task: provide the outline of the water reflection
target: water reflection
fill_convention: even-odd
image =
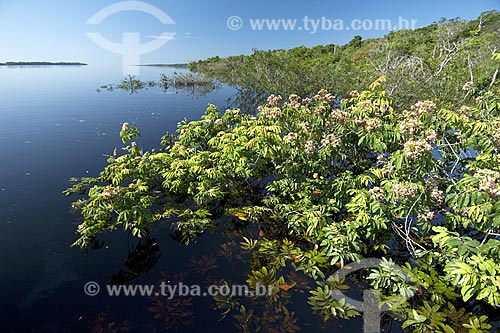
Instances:
[[[148,238],[141,239],[132,251],[130,251],[127,258],[123,263],[126,269],[122,269],[118,272],[110,277],[110,284],[127,284],[141,275],[141,274],[146,273],[153,269],[161,255],[160,248],[155,238],[146,237]]]
[[[206,96],[206,95],[220,90],[223,86],[223,84],[202,74],[188,72],[182,73],[175,72],[170,76],[161,73],[159,80],[142,81],[135,77],[130,75],[124,78],[120,83],[103,85],[98,88],[97,92],[107,91],[111,92],[117,90],[129,91],[132,95],[151,88],[161,88],[164,94],[177,94],[181,92],[186,93],[195,98]],[[257,112],[257,107],[265,103],[267,98],[270,94],[252,87],[233,87],[236,92],[226,99],[226,103],[225,108],[236,109],[240,109],[243,113],[254,114]]]
[[[252,87],[236,87],[236,94],[235,94],[227,100],[228,106],[230,109],[239,108],[242,112],[250,114],[256,114],[258,106],[264,104],[269,94]]]

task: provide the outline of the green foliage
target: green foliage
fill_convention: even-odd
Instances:
[[[432,306],[427,302],[423,302],[425,304],[417,309],[412,309],[407,320],[403,323],[402,327],[407,328],[411,327],[414,332],[432,332],[453,333],[457,332],[482,333],[487,333],[492,326],[486,322],[487,318],[486,316],[477,317],[468,315],[462,308],[459,312],[451,303],[447,303],[447,308],[441,310],[441,306],[436,304]],[[450,324],[455,324],[454,328]]]
[[[439,106],[451,104],[457,106],[463,98],[463,90],[482,89],[498,83],[498,53],[492,55],[500,43],[500,14],[496,11],[484,13],[476,20],[464,21],[458,19],[444,20],[426,27],[414,30],[404,30],[391,32],[383,38],[364,40],[359,36],[342,46],[333,44],[308,48],[302,46],[287,50],[272,50],[268,51],[256,50],[249,56],[238,55],[225,58],[216,57],[191,63],[187,66],[192,70],[203,73],[216,78],[225,83],[242,87],[251,87],[254,91],[286,95],[296,93],[305,96],[312,95],[321,88],[325,88],[342,97],[347,97],[350,91],[363,89],[376,79],[384,74],[387,78],[384,87],[399,106],[408,107],[417,99],[435,101]]]
[[[338,301],[332,297],[332,293],[333,289],[326,283],[321,283],[315,290],[311,290],[310,293],[311,295],[308,302],[311,306],[314,311],[319,313],[325,321],[332,317],[339,317],[345,319],[361,315],[351,305],[347,304],[344,298]]]
[[[309,305],[326,320],[333,316],[348,318],[358,314],[350,304],[332,298],[330,292],[344,284],[327,279],[338,268],[363,257],[384,257],[384,264],[362,275],[361,279],[380,291],[384,303],[403,320],[405,327],[420,332],[461,332],[465,329],[483,333],[488,327],[487,319],[472,312],[500,307],[500,270],[498,264],[500,253],[500,157],[498,153],[500,146],[500,113],[499,92],[495,90],[478,92],[472,103],[455,108],[440,108],[430,101],[419,102],[406,109],[397,109],[383,88],[388,77],[381,77],[367,91],[355,92],[337,108],[332,94],[322,90],[311,98],[270,96],[255,117],[233,109],[221,113],[211,104],[200,121],[180,122],[176,135],[165,135],[161,149],[144,153],[134,141],[124,147],[121,155],[110,156],[106,167],[97,178],[83,178],[64,193],[84,194],[74,205],[84,217],[78,228],[79,237],[74,245],[88,247],[99,234],[121,228],[139,237],[144,236],[152,223],[168,222],[186,244],[223,220],[245,222],[258,228],[258,238],[247,234],[240,246],[250,253],[248,284],[254,288],[258,284],[275,286],[271,298],[276,313],[286,313],[280,302],[284,290],[294,286],[286,282],[282,270],[291,268],[316,281],[318,287],[310,291]],[[121,134],[124,144],[139,137],[138,129],[124,124]],[[252,330],[254,314],[241,307],[240,321]],[[410,279],[391,267],[406,263],[405,270]],[[220,306],[224,311],[238,307],[228,301]],[[294,328],[294,315],[288,312],[289,330]],[[410,299],[401,304],[401,297]]]

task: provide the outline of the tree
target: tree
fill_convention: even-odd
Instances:
[[[83,221],[78,228],[79,238],[74,244],[81,247],[90,246],[99,234],[122,228],[139,237],[147,236],[150,224],[175,219],[171,226],[187,243],[217,224],[224,215],[235,223],[243,222],[256,225],[262,234],[261,238],[243,238],[242,247],[252,253],[248,283],[276,286],[272,299],[279,299],[285,291],[279,288],[288,282],[278,273],[288,266],[316,281],[318,286],[310,292],[309,301],[313,309],[327,319],[333,315],[347,318],[358,314],[348,304],[332,299],[328,292],[337,285],[326,278],[345,264],[364,257],[377,257],[403,266],[414,282],[404,281],[382,267],[368,272],[366,282],[381,292],[388,305],[396,295],[419,295],[390,310],[403,316],[403,326],[414,331],[487,332],[490,326],[484,313],[500,305],[500,268],[497,263],[500,255],[500,135],[500,91],[475,92],[474,104],[464,105],[456,109],[438,108],[433,101],[416,102],[409,110],[397,110],[382,87],[386,78],[381,76],[367,91],[353,92],[340,108],[331,107],[336,97],[322,90],[311,99],[292,95],[285,101],[279,96],[270,96],[255,117],[233,109],[222,113],[211,105],[201,120],[180,123],[176,134],[163,137],[163,149],[143,153],[134,140],[139,137],[138,129],[125,123],[120,134],[126,146],[122,155],[115,154],[108,159],[108,165],[98,177],[79,179],[65,194],[80,193],[84,196],[73,205],[81,211]]]
[[[319,89],[326,88],[342,98],[347,98],[350,91],[364,89],[378,77],[385,75],[388,79],[383,85],[398,107],[409,108],[416,99],[427,99],[435,101],[440,106],[448,105],[459,106],[463,97],[462,88],[465,82],[471,82],[479,89],[489,86],[498,67],[491,59],[491,54],[498,51],[500,43],[500,13],[493,11],[481,15],[477,20],[465,21],[459,19],[445,20],[420,29],[395,31],[382,38],[363,40],[361,36],[355,36],[348,44],[341,46],[330,45],[307,48],[303,46],[288,50],[255,51],[252,55],[223,58],[216,61],[211,59],[190,64],[190,69],[212,75],[225,83],[242,87],[250,87],[266,95],[273,94],[287,95],[294,93],[304,96],[313,96]]]

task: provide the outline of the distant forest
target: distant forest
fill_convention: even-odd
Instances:
[[[0,63],[0,66],[49,66],[53,65],[60,66],[85,66],[88,64],[77,62],[7,62],[5,63]]]
[[[256,50],[250,55],[239,55],[227,57],[215,57],[191,63],[187,66],[193,71],[203,73],[216,78],[226,84],[242,87],[251,87],[265,96],[272,94],[288,95],[293,93],[305,96],[312,96],[320,89],[324,88],[341,97],[347,97],[352,90],[363,90],[381,76],[388,78],[383,87],[397,104],[407,106],[415,100],[433,100],[441,104],[461,104],[464,85],[479,90],[498,85],[499,65],[497,58],[500,51],[500,13],[496,11],[482,13],[476,20],[465,21],[458,18],[441,20],[429,26],[413,30],[403,30],[391,32],[382,38],[364,40],[358,35],[345,45],[328,44],[311,47],[300,46],[289,50]]]

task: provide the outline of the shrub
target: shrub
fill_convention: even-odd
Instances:
[[[414,283],[407,283],[383,269],[372,270],[367,281],[384,295],[412,293],[418,296],[391,310],[402,314],[405,326],[416,331],[487,331],[486,317],[473,315],[471,307],[479,305],[488,310],[500,306],[500,269],[498,262],[500,251],[500,156],[500,98],[498,92],[479,92],[474,103],[456,110],[438,109],[432,101],[417,102],[408,110],[395,110],[385,92],[380,89],[382,77],[365,92],[351,92],[351,98],[343,100],[340,109],[332,107],[335,97],[323,90],[312,98],[270,96],[255,117],[233,109],[221,113],[211,104],[200,121],[180,122],[176,135],[167,135],[162,139],[163,149],[143,152],[134,141],[126,146],[122,155],[115,154],[108,159],[108,165],[97,178],[81,178],[65,194],[82,193],[84,197],[74,203],[83,216],[75,246],[90,246],[98,234],[122,228],[139,237],[147,235],[150,224],[176,218],[172,226],[186,243],[217,224],[222,216],[231,216],[233,220],[258,225],[262,237],[255,239],[244,238],[243,247],[258,254],[258,261],[251,263],[250,281],[264,277],[267,284],[278,280],[267,275],[269,269],[274,276],[287,265],[317,281],[319,287],[311,291],[309,301],[313,308],[327,319],[332,315],[347,317],[358,314],[346,304],[333,301],[328,295],[328,275],[350,262],[365,257],[376,257],[392,260],[405,268]],[[121,134],[125,144],[139,137],[137,128],[124,124]]]

